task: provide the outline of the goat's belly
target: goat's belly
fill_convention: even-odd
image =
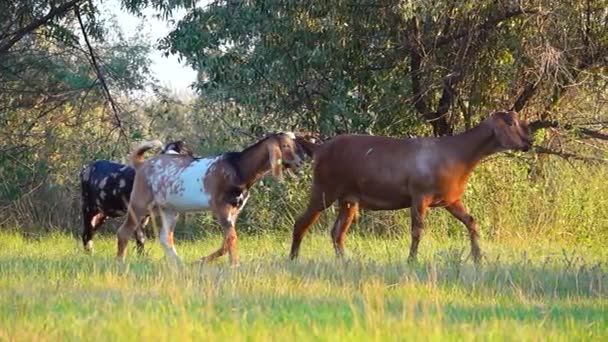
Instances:
[[[411,207],[411,199],[407,196],[398,197],[390,198],[383,198],[367,196],[361,196],[359,202],[359,206],[364,209],[373,210],[395,210],[405,208]]]
[[[169,193],[163,201],[157,201],[164,206],[170,207],[178,211],[200,211],[209,209],[210,205],[210,195],[198,188],[187,188],[182,191],[177,193]]]

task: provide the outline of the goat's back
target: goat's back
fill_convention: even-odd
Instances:
[[[314,175],[314,185],[333,198],[359,202],[363,207],[375,209],[395,209],[409,206],[413,186],[419,188],[431,188],[438,178],[435,171],[442,159],[440,150],[435,138],[402,139],[363,135],[341,135],[324,144],[315,152]]]
[[[95,207],[113,217],[116,211],[123,211],[127,208],[125,201],[129,199],[130,194],[132,190],[135,174],[135,170],[129,166],[105,160],[101,160],[90,163],[86,168],[81,171],[81,183],[83,200],[91,201],[90,206]]]
[[[403,173],[416,158],[416,154],[421,150],[415,146],[422,144],[423,140],[419,139],[401,139],[385,137],[364,135],[340,135],[320,147],[315,153],[315,172],[318,176],[330,178],[339,182],[347,182],[352,179],[364,177],[369,178],[394,178]]]

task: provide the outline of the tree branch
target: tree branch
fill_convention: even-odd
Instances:
[[[123,128],[121,119],[120,119],[118,111],[118,107],[113,98],[110,92],[108,87],[104,76],[98,64],[96,56],[88,38],[80,13],[78,6],[77,5],[74,9],[76,15],[86,44],[91,58],[91,63],[94,68],[98,78],[106,94],[106,96],[109,102],[115,117],[117,126],[122,134],[126,139],[127,136]]]
[[[424,117],[431,120],[430,115],[429,116],[430,111],[428,107],[426,99],[422,90],[421,81],[421,76],[422,54],[418,46],[416,46],[419,39],[419,30],[418,23],[416,18],[412,18],[409,23],[410,39],[409,45],[410,55],[410,75],[412,84],[413,104],[417,111]]]
[[[518,16],[525,14],[535,14],[541,11],[538,9],[528,9],[518,8],[518,9],[506,12],[501,16],[489,19],[485,22],[472,29],[471,28],[467,28],[453,34],[446,36],[440,38],[436,40],[434,46],[435,48],[440,47],[444,45],[452,43],[460,39],[469,35],[473,32],[478,32],[494,28],[495,27],[502,22],[512,18]]]
[[[539,146],[535,146],[534,149],[535,153],[539,154],[543,154],[554,155],[562,158],[566,160],[570,160],[570,159],[588,162],[595,162],[608,163],[608,159],[582,156],[571,153],[561,151],[557,151],[547,148]]]
[[[601,132],[585,128],[579,127],[578,129],[580,133],[584,134],[596,139],[604,140],[608,140],[608,134],[601,133]]]
[[[530,99],[536,94],[537,87],[537,83],[530,82],[528,81],[525,87],[521,93],[516,100],[514,104],[511,109],[512,110],[518,112],[522,110]]]
[[[0,44],[0,54],[6,53],[9,49],[26,35],[30,33],[51,20],[64,14],[74,7],[80,2],[84,0],[72,0],[65,3],[58,7],[52,7],[50,11],[47,14],[40,18],[36,19],[24,27],[5,36],[10,37],[6,41]]]

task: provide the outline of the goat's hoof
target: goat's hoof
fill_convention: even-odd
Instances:
[[[240,262],[234,262],[236,263],[231,263],[230,268],[240,268],[241,265]]]
[[[93,242],[94,241],[90,240],[89,241],[85,243],[83,247],[84,247],[84,252],[89,255],[92,254],[93,250]]]
[[[203,265],[209,264],[212,261],[207,257],[203,257],[198,260],[198,264]]]
[[[473,258],[473,262],[476,268],[478,269],[482,267],[483,265],[482,261],[482,257],[480,255],[479,257],[475,257]]]
[[[349,263],[351,259],[352,258],[349,258],[347,254],[343,251],[339,253],[336,253],[336,260],[339,262],[345,263]]]

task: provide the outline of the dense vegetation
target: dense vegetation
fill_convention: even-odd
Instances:
[[[142,37],[124,37],[115,23],[99,15],[98,1],[60,0],[10,1],[0,3],[0,206],[3,227],[18,227],[30,230],[78,230],[79,221],[76,173],[88,161],[101,158],[123,160],[133,141],[145,138],[183,138],[201,154],[241,148],[269,129],[311,130],[329,136],[342,132],[364,132],[397,136],[450,134],[472,126],[491,111],[502,108],[516,108],[532,123],[535,133],[535,153],[501,157],[484,165],[469,191],[474,212],[485,213],[489,227],[510,217],[518,218],[513,227],[529,227],[531,221],[540,220],[535,226],[575,225],[580,215],[596,229],[605,228],[605,192],[599,179],[605,178],[606,145],[606,60],[608,42],[606,1],[452,1],[448,2],[366,1],[214,1],[204,6],[194,1],[138,0],[121,1],[124,10],[137,14],[149,7],[166,20],[179,8],[188,12],[158,47],[181,57],[198,72],[198,99],[179,99],[159,87],[150,74],[147,53],[153,47]],[[287,229],[306,198],[307,177],[281,185],[271,182],[256,189],[256,199],[241,224],[243,230]],[[383,213],[370,216],[385,223],[373,228],[363,216],[363,227],[385,231],[401,214]],[[555,218],[560,215],[570,215],[563,223]],[[142,90],[155,95],[141,98]],[[589,193],[575,191],[585,186]],[[504,197],[492,202],[491,195]],[[518,215],[511,208],[521,209]]]

